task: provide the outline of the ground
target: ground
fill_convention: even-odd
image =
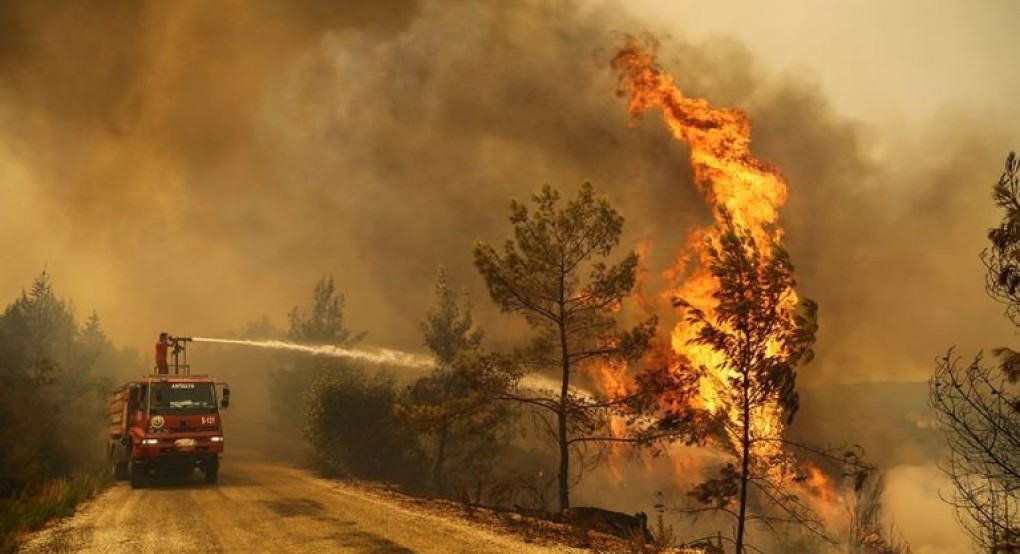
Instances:
[[[29,553],[73,552],[176,552],[350,552],[383,553],[425,552],[448,553],[529,553],[633,550],[633,545],[594,533],[581,532],[570,528],[448,502],[414,499],[376,487],[325,480],[304,469],[267,462],[256,456],[243,454],[225,457],[217,485],[205,485],[198,474],[189,480],[154,483],[146,488],[133,490],[125,483],[118,483],[81,508],[74,515],[27,537],[19,551]]]

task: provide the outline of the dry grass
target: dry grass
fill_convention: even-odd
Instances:
[[[18,538],[21,534],[39,529],[52,519],[72,515],[80,503],[94,496],[109,483],[104,471],[94,473],[83,473],[70,477],[63,477],[48,481],[32,494],[23,495],[19,498],[0,500],[0,552],[16,552]]]

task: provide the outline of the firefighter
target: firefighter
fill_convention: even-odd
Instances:
[[[165,375],[170,373],[167,360],[168,350],[172,338],[167,332],[161,332],[158,340],[155,345],[155,359],[157,374]]]

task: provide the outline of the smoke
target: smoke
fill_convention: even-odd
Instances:
[[[919,554],[948,554],[968,551],[971,547],[966,536],[960,530],[953,510],[948,504],[932,501],[940,495],[951,494],[952,485],[941,471],[932,464],[920,465],[906,465],[895,468],[886,475],[887,482],[884,503],[888,524],[895,527]],[[912,517],[914,514],[924,514],[924,517]]]
[[[629,123],[606,64],[622,33],[640,33],[650,26],[614,5],[392,1],[370,8],[359,2],[321,4],[205,3],[1,4],[0,151],[4,265],[0,291],[11,296],[47,263],[60,289],[86,309],[97,308],[115,341],[145,345],[160,327],[216,333],[265,316],[278,319],[302,299],[320,274],[333,274],[348,298],[349,320],[378,343],[416,350],[418,316],[427,304],[435,265],[446,264],[454,280],[473,288],[480,321],[495,339],[512,343],[513,324],[487,305],[469,259],[473,239],[500,241],[507,235],[507,199],[525,197],[548,181],[569,195],[586,178],[609,195],[627,218],[625,245],[651,238],[650,275],[668,268],[689,226],[707,221],[707,208],[691,187],[685,149],[671,141],[655,117]],[[836,115],[817,85],[803,78],[765,74],[741,44],[720,38],[696,44],[677,37],[663,41],[662,58],[687,93],[749,110],[753,119],[755,154],[777,164],[791,180],[791,199],[784,216],[802,290],[822,305],[818,363],[804,374],[805,382],[922,378],[932,357],[952,341],[971,349],[987,344],[986,333],[1005,338],[1007,330],[962,322],[996,322],[998,310],[983,298],[977,252],[995,215],[981,189],[993,178],[1005,145],[1000,124],[959,112],[915,132],[931,139],[884,137],[882,153],[871,147],[868,127]]]

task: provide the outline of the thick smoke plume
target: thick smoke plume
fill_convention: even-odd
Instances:
[[[616,97],[607,59],[623,33],[640,33],[649,26],[612,3],[596,8],[572,4],[389,1],[382,3],[287,3],[132,3],[0,4],[0,150],[4,267],[0,290],[11,296],[47,263],[60,289],[101,314],[115,341],[146,346],[161,327],[216,333],[266,315],[278,321],[322,273],[333,274],[347,297],[351,324],[368,330],[371,344],[418,348],[416,323],[427,301],[435,265],[446,264],[454,279],[482,292],[468,260],[473,239],[500,240],[507,232],[507,199],[526,196],[546,182],[569,192],[586,178],[612,197],[627,218],[628,244],[651,238],[650,276],[669,267],[689,225],[706,221],[707,212],[687,182],[686,155],[652,119],[631,126]],[[872,155],[862,126],[837,117],[814,84],[764,75],[739,43],[721,41],[693,44],[676,37],[663,41],[662,56],[687,92],[750,111],[755,153],[779,165],[791,182],[787,235],[805,293],[821,303],[820,361],[804,379],[849,381],[922,378],[933,355],[949,338],[974,348],[992,331],[967,322],[995,320],[995,307],[982,300],[976,251],[993,216],[981,188],[993,174],[1004,143],[993,124],[974,137],[974,115],[960,114],[925,131],[934,146],[900,148],[895,155]],[[483,313],[481,319],[495,339],[509,329],[503,319]]]

